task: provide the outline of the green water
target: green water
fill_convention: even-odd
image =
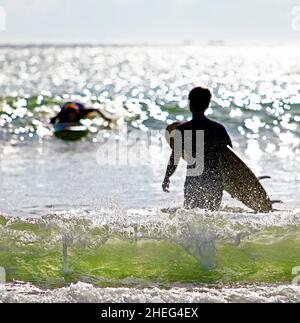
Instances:
[[[264,228],[236,242],[217,239],[213,247],[201,254],[197,253],[197,245],[192,241],[185,243],[179,243],[172,239],[135,239],[122,237],[116,233],[108,235],[104,228],[86,229],[88,222],[80,221],[73,226],[73,238],[64,243],[65,247],[63,252],[63,240],[62,235],[55,227],[38,223],[27,223],[19,220],[11,223],[1,216],[0,227],[1,236],[0,259],[0,265],[5,268],[8,282],[12,282],[16,280],[30,282],[43,287],[59,287],[73,282],[84,281],[101,286],[116,286],[147,285],[156,283],[162,286],[168,286],[174,284],[184,284],[249,283],[288,283],[293,279],[292,268],[300,264],[300,225],[288,226],[283,228],[277,227]],[[206,257],[214,258],[208,267]],[[64,253],[67,256],[64,269]]]

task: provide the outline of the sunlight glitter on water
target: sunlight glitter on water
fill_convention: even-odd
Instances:
[[[271,129],[277,134],[289,130],[295,132],[299,129],[299,85],[300,78],[297,46],[293,45],[283,47],[279,45],[267,46],[234,46],[225,45],[221,46],[184,46],[168,47],[160,46],[106,47],[26,48],[0,48],[0,67],[4,79],[0,84],[0,89],[3,96],[1,106],[1,126],[15,129],[20,121],[24,120],[27,131],[29,126],[26,120],[34,117],[45,122],[47,118],[59,110],[59,105],[65,100],[72,98],[88,104],[101,103],[103,109],[113,113],[117,111],[127,118],[132,120],[132,125],[143,129],[176,119],[177,114],[187,117],[187,96],[190,89],[198,85],[207,86],[213,90],[214,94],[212,109],[209,113],[215,115],[220,121],[229,119],[231,123],[239,123],[239,132],[255,139],[262,128]],[[7,96],[19,97],[12,100],[5,100]],[[30,99],[37,95],[35,100]]]

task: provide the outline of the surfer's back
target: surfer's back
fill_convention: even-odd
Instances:
[[[196,131],[203,131],[204,137],[204,173],[200,176],[204,178],[209,177],[211,181],[211,179],[220,179],[221,175],[220,168],[220,157],[227,145],[232,146],[231,140],[224,126],[218,122],[208,119],[205,115],[197,117],[194,116],[192,120],[184,123],[180,125],[177,129],[182,133],[183,141],[183,149],[185,152],[192,151],[192,157],[195,158],[196,154]],[[184,136],[187,135],[187,131],[192,131],[192,142],[188,142],[184,140]],[[184,145],[192,145],[192,149],[189,147],[184,147]],[[189,164],[188,167],[192,167]]]
[[[229,145],[231,145],[231,141],[227,132],[224,126],[221,124],[215,121],[210,119],[203,115],[204,116],[197,117],[193,117],[193,119],[180,125],[179,125],[177,129],[181,131],[190,130],[202,130],[207,133],[206,139],[209,140],[209,139],[214,140],[220,140],[222,141],[227,140]]]

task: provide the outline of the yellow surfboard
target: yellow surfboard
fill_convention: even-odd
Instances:
[[[237,199],[250,208],[257,212],[267,213],[273,211],[272,202],[261,183],[252,171],[233,150],[232,148],[228,146],[225,151],[225,152],[220,161],[222,174],[224,183],[224,190],[230,194],[233,198]],[[166,132],[166,139],[171,147],[173,146],[171,133],[182,123],[180,122],[175,122],[167,127]]]

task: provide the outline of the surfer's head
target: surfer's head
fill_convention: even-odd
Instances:
[[[70,102],[66,102],[62,107],[62,111],[66,112],[69,111],[74,111],[79,113],[83,108],[84,110],[84,105],[78,102],[74,101],[68,101]]]
[[[76,102],[68,102],[64,104],[62,108],[63,113],[65,114],[68,121],[69,122],[76,122],[80,114],[81,108],[81,104]]]
[[[200,87],[196,87],[190,92],[189,97],[190,105],[190,109],[193,114],[204,114],[205,111],[209,106],[212,96],[212,95],[209,89]]]

